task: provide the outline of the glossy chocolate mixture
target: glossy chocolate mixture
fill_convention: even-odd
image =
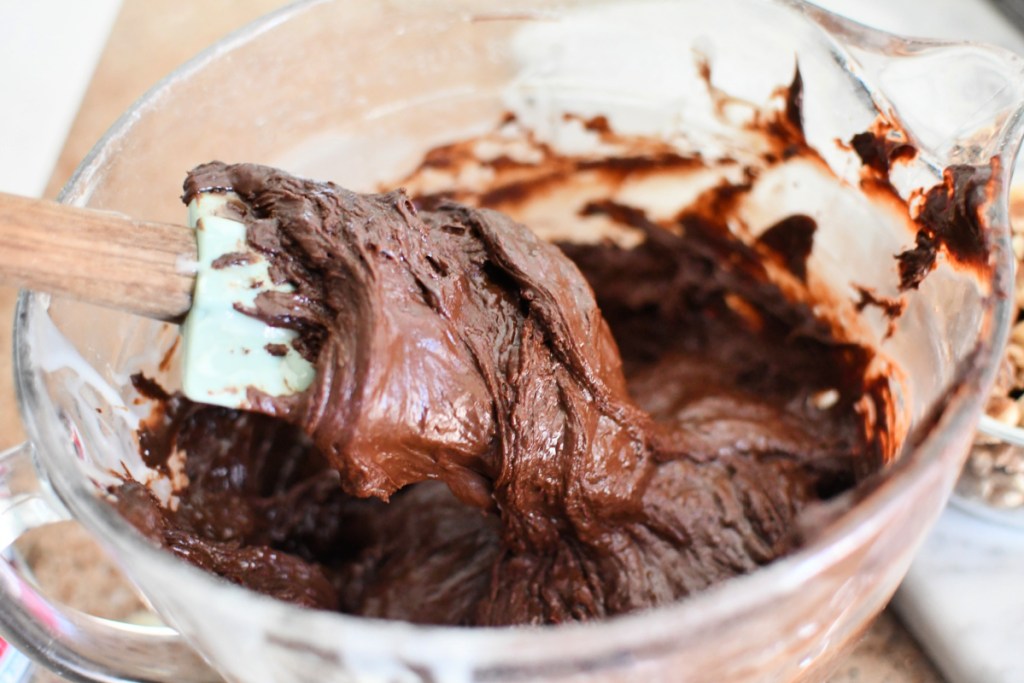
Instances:
[[[565,118],[599,143],[597,156],[562,154],[509,117],[493,136],[437,147],[403,183],[410,190],[363,195],[261,166],[212,163],[196,168],[185,183],[185,201],[200,192],[233,192],[225,211],[247,224],[249,246],[267,257],[274,281],[290,283],[293,293],[261,293],[249,315],[298,331],[295,348],[317,366],[314,385],[300,395],[277,399],[250,391],[251,413],[198,405],[138,375],[135,386],[157,406],[139,436],[144,458],[181,484],[165,508],[144,485],[129,480],[113,491],[116,505],[146,536],[189,562],[249,588],[302,605],[422,623],[469,625],[541,624],[590,619],[663,604],[764,565],[801,545],[804,513],[857,483],[893,456],[898,439],[889,387],[872,350],[856,343],[812,298],[817,283],[808,265],[818,225],[809,215],[790,214],[752,234],[737,226],[740,205],[772,167],[803,162],[831,172],[802,136],[799,74],[774,112],[754,112],[747,135],[753,147],[745,158],[689,155],[669,141],[616,135],[606,118]],[[938,252],[971,266],[987,252],[977,221],[993,169],[950,169],[909,222],[912,247],[892,257],[895,297],[856,285],[852,308],[878,307],[893,324],[904,311],[904,296],[934,268]],[[882,119],[846,147],[862,159],[862,189],[898,198],[887,173],[917,154],[897,128]],[[689,182],[707,170],[718,178],[683,206],[669,210],[658,191],[645,207],[639,187]]]
[[[198,191],[234,191],[241,199],[229,208],[249,225],[249,244],[269,258],[274,279],[294,284],[294,294],[261,294],[251,315],[300,332],[299,350],[316,364],[317,378],[310,390],[286,400],[251,394],[256,410],[276,417],[197,405],[138,379],[138,387],[161,403],[142,439],[150,465],[167,468],[175,450],[184,453],[187,480],[174,509],[163,509],[143,486],[130,481],[115,492],[119,508],[142,532],[188,561],[253,589],[301,604],[415,622],[472,625],[538,624],[590,619],[666,603],[769,562],[799,545],[796,517],[806,506],[847,488],[884,461],[884,425],[868,430],[858,404],[887,400],[865,375],[871,352],[838,339],[828,325],[759,277],[758,253],[724,239],[714,224],[691,217],[684,235],[668,232],[635,215],[619,215],[647,237],[631,249],[604,242],[553,246],[501,213],[437,200],[421,210],[401,191],[365,196],[261,166],[212,163],[195,169],[186,183],[186,200]],[[799,275],[816,226],[798,215],[765,233],[765,250],[780,250]],[[592,212],[621,212],[623,207],[594,204]]]

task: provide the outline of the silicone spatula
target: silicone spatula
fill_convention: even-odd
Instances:
[[[0,283],[24,287],[105,306],[151,318],[183,324],[183,392],[194,401],[247,409],[249,388],[273,397],[303,391],[313,379],[313,368],[290,344],[296,334],[292,330],[272,327],[247,314],[261,291],[289,291],[288,283],[272,283],[265,258],[247,247],[245,225],[219,211],[234,196],[230,193],[206,192],[194,198],[188,208],[188,225],[145,222],[117,213],[94,210],[0,193]],[[222,257],[242,253],[244,259]]]

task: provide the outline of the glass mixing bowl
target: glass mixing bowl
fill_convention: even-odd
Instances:
[[[27,291],[20,300],[15,330],[16,370],[28,443],[0,458],[0,548],[29,528],[71,515],[101,540],[168,626],[144,627],[96,620],[49,603],[13,565],[0,561],[0,633],[46,665],[76,680],[387,681],[818,681],[892,596],[918,545],[951,494],[1002,351],[1011,315],[1012,260],[1007,223],[1007,179],[998,174],[979,210],[994,245],[988,267],[970,271],[944,260],[913,293],[891,336],[880,316],[857,318],[865,333],[898,367],[899,455],[885,470],[817,511],[816,530],[800,550],[762,569],[672,605],[588,624],[512,629],[423,627],[303,609],[258,595],[200,571],[149,544],[102,499],[114,469],[146,477],[134,434],[141,412],[127,378],[142,369],[174,388],[179,369],[160,362],[175,343],[175,327]],[[839,178],[843,203],[780,185],[790,211],[813,199],[821,212],[812,261],[841,293],[858,284],[893,291],[894,254],[914,243],[906,221],[860,194],[858,164],[841,142],[868,128],[881,112],[899,121],[921,153],[893,183],[904,197],[936,183],[949,164],[1010,168],[1020,139],[1024,73],[1020,60],[995,48],[907,40],[867,29],[795,0],[612,0],[515,3],[486,0],[364,3],[338,0],[297,3],[220,42],[159,84],[125,114],[89,155],[62,194],[62,201],[154,220],[181,221],[180,186],[186,170],[209,159],[262,162],[365,190],[402,176],[434,144],[493,129],[510,106],[525,106],[540,120],[567,110],[621,107],[686,132],[695,150],[740,148],[743,139],[706,123],[708,87],[700,81],[695,53],[708,60],[715,89],[763,103],[802,70],[806,134]]]

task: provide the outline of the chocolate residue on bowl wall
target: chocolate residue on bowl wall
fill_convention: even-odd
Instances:
[[[597,152],[568,153],[507,117],[493,134],[438,147],[403,182],[407,190],[364,196],[260,166],[211,163],[192,172],[185,197],[210,189],[237,193],[227,209],[248,225],[249,245],[270,259],[272,276],[296,286],[296,293],[260,297],[250,315],[299,331],[296,348],[316,364],[317,380],[306,393],[282,400],[251,393],[253,408],[277,417],[198,405],[140,378],[136,386],[159,404],[140,434],[148,465],[169,472],[184,453],[184,482],[167,503],[130,481],[112,492],[118,508],[144,535],[188,561],[241,585],[303,605],[423,623],[471,625],[538,624],[591,619],[664,604],[761,566],[801,546],[802,514],[879,471],[896,453],[900,438],[888,364],[833,308],[837,301],[853,310],[876,305],[894,320],[903,304],[861,288],[858,299],[834,297],[813,267],[820,218],[799,212],[754,223],[749,201],[772,170],[790,162],[829,168],[803,138],[800,111],[802,84],[798,74],[776,108],[752,112],[750,158],[689,154],[673,141],[617,133],[608,117],[567,115],[561,123],[570,134],[589,136]],[[871,169],[908,154],[860,140]]]
[[[986,212],[1002,181],[998,158],[993,158],[989,166],[955,165],[943,170],[942,182],[922,193],[910,198],[910,213],[917,228],[914,247],[897,254],[901,291],[917,289],[928,274],[933,271],[940,252],[962,267],[977,270],[982,274],[991,273],[989,231]],[[865,190],[879,189],[902,201],[889,176],[896,164],[906,164],[918,157],[918,151],[901,128],[887,117],[879,116],[869,130],[855,135],[849,144],[862,161],[861,182]],[[889,304],[883,307],[891,311],[903,310]],[[875,299],[864,299],[870,304],[875,305]]]
[[[806,281],[807,275],[807,260],[812,251],[814,234],[817,228],[817,223],[809,216],[798,214],[783,219],[764,231],[758,239],[758,243],[776,254],[786,268],[802,281]]]
[[[889,175],[894,164],[908,162],[917,157],[917,149],[909,142],[905,133],[886,118],[880,116],[870,130],[854,135],[849,144],[860,158],[863,164],[862,170],[866,176],[874,178],[880,182],[889,183]]]
[[[962,267],[972,268],[982,273],[991,272],[989,230],[985,214],[990,205],[994,190],[1001,183],[999,159],[995,157],[989,167],[962,165],[946,168],[943,173],[943,183],[928,190],[921,199],[915,220],[920,227],[916,237],[915,247],[898,255],[902,290],[915,289],[934,268],[940,252]]]

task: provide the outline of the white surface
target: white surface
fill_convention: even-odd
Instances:
[[[27,680],[31,667],[31,663],[26,656],[11,647],[0,640],[0,649],[2,649],[2,654],[0,654],[0,683],[22,683]]]
[[[895,606],[951,683],[1016,683],[1024,681],[1024,655],[1019,648],[1024,631],[1024,532],[978,520],[954,507],[946,510],[916,559],[896,598]]]
[[[120,0],[0,0],[0,152],[0,191],[39,197],[45,188],[120,5]]]

